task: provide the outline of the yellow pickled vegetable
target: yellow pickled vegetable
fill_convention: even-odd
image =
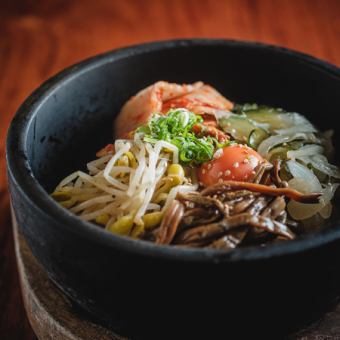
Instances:
[[[184,178],[177,175],[169,175],[163,179],[163,185],[162,185],[158,188],[157,189],[154,195],[154,202],[159,201],[161,200],[159,198],[162,193],[169,193],[172,188],[183,183]]]
[[[65,208],[69,208],[73,206],[77,201],[76,199],[71,197],[72,196],[64,192],[58,191],[54,192],[51,195],[59,204]]]
[[[165,149],[164,147],[162,151],[165,153],[169,153],[170,154],[174,152],[170,149],[165,147]]]
[[[131,232],[131,235],[130,236],[134,238],[138,238],[144,231],[144,225],[145,224],[141,223],[136,225],[135,226]]]
[[[152,202],[158,204],[162,202],[166,201],[166,200],[168,196],[168,194],[166,193],[159,193],[161,194],[157,194],[157,195]]]
[[[135,169],[136,167],[137,169],[137,162],[135,156],[129,151],[124,154],[128,157],[129,161],[131,167]]]
[[[129,215],[126,215],[117,220],[117,221],[107,228],[107,229],[113,233],[121,235],[129,235],[130,232],[133,226],[133,216]]]
[[[183,182],[183,177],[178,175],[172,175],[167,178],[169,178],[171,187],[178,186],[176,185],[181,185]]]
[[[185,175],[184,170],[182,166],[178,164],[171,164],[167,169],[168,176],[169,175],[177,175],[181,177],[185,177],[183,176]]]
[[[117,166],[128,166],[129,164],[129,158],[125,155],[124,155],[118,159],[117,162]]]
[[[104,214],[100,215],[95,218],[95,222],[102,225],[107,225],[105,224],[109,221],[110,217],[109,214]]]
[[[117,166],[119,166],[128,167],[129,165],[129,160],[128,156],[124,154],[122,157],[117,160]],[[119,173],[116,175],[120,178],[124,177],[125,175],[125,173]]]
[[[71,197],[70,195],[64,192],[60,191],[56,191],[51,194],[51,195],[56,201],[60,202],[69,200]]]
[[[142,219],[143,219],[144,224],[144,228],[148,230],[148,229],[152,229],[158,226],[161,222],[163,214],[162,212],[152,212],[154,213],[149,213],[144,215]]]
[[[70,208],[77,202],[74,198],[70,198],[70,199],[60,202],[58,203],[65,208]]]

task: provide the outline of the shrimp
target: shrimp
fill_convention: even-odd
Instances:
[[[165,113],[171,108],[185,108],[197,114],[208,114],[213,115],[216,110],[229,110],[234,106],[231,102],[225,98],[212,87],[201,82],[196,82],[192,84],[185,84],[181,85],[173,83],[169,83],[164,81],[160,81],[142,90],[125,103],[114,124],[114,133],[117,138],[127,138],[130,132],[135,130],[138,126],[147,122],[153,113],[157,112],[161,113]]]

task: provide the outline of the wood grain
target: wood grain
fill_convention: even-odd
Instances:
[[[128,0],[122,1],[88,0],[0,0],[0,7],[0,312],[0,339],[32,339],[34,336],[27,323],[21,301],[15,265],[12,236],[9,217],[9,201],[6,187],[5,164],[5,140],[7,128],[16,109],[29,93],[43,81],[64,67],[95,54],[125,45],[163,39],[198,37],[209,37],[254,40],[285,46],[311,54],[340,65],[340,1],[336,0],[161,0]]]

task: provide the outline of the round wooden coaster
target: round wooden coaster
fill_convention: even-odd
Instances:
[[[17,260],[20,280],[23,298],[28,317],[34,331],[40,340],[50,339],[77,340],[128,340],[116,334],[111,331],[88,320],[78,313],[70,301],[49,279],[44,271],[31,252],[26,242],[18,229],[15,219],[13,217],[13,228]],[[299,339],[303,340],[314,339],[340,340],[340,303],[333,310],[328,312],[321,320],[313,324],[307,328],[289,336],[288,339]]]

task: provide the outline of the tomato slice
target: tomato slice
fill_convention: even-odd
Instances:
[[[206,186],[212,185],[224,180],[251,181],[255,173],[254,169],[256,168],[258,164],[262,163],[265,160],[254,150],[245,145],[232,145],[218,150],[213,160],[202,164],[198,171],[198,180]]]

